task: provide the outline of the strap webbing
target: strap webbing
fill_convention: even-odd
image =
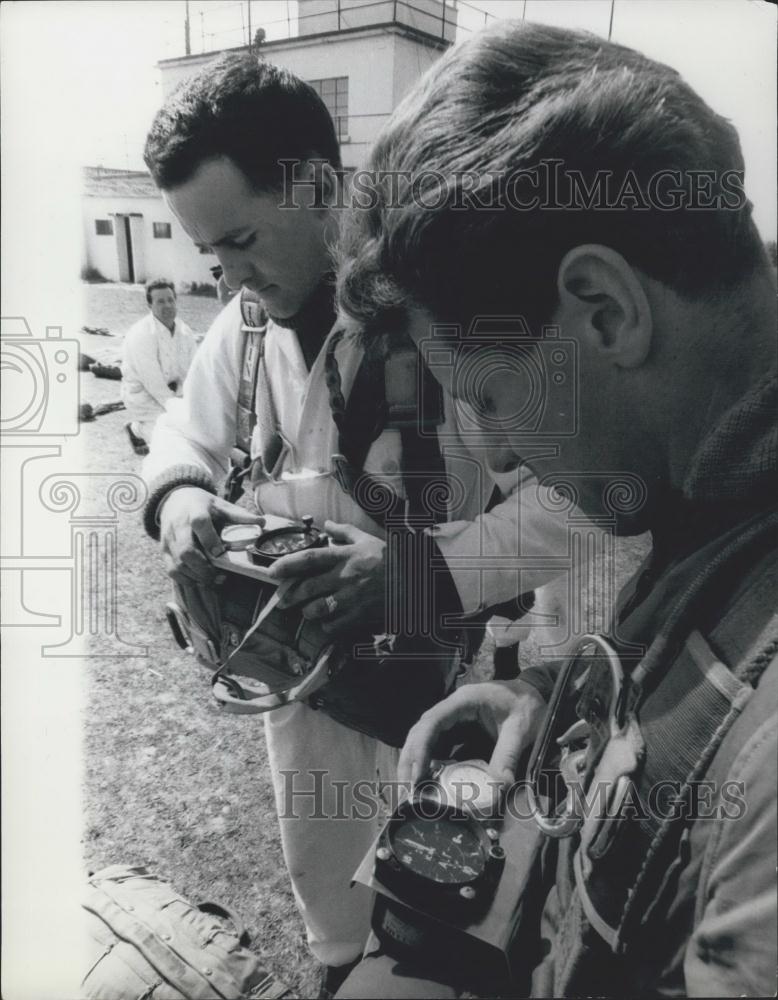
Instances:
[[[241,293],[240,305],[242,318],[243,349],[236,412],[236,434],[235,447],[250,455],[252,434],[257,420],[255,403],[260,363],[264,354],[264,339],[267,329],[267,317],[257,295],[244,288]]]

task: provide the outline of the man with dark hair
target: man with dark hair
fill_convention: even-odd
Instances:
[[[288,72],[248,56],[227,55],[183,84],[156,116],[147,140],[145,161],[175,215],[195,243],[216,252],[228,286],[243,289],[214,322],[192,366],[181,403],[158,422],[144,473],[151,489],[145,525],[161,541],[166,568],[180,588],[209,588],[214,574],[208,557],[224,552],[219,532],[228,523],[255,523],[259,516],[214,494],[228,475],[237,433],[247,425],[237,411],[256,421],[249,439],[238,446],[248,463],[240,467],[260,513],[296,518],[309,515],[331,535],[331,546],[285,557],[273,569],[283,586],[282,607],[296,607],[349,648],[387,632],[388,585],[415,593],[427,585],[428,565],[401,567],[390,581],[380,498],[394,496],[403,512],[400,530],[416,538],[408,521],[444,468],[453,486],[442,506],[437,567],[432,584],[432,635],[426,639],[422,617],[394,630],[428,643],[429,657],[401,656],[398,644],[373,663],[356,654],[315,697],[315,705],[296,701],[264,716],[286,861],[314,955],[335,971],[359,957],[368,932],[371,898],[361,887],[349,890],[351,876],[379,827],[380,817],[354,799],[360,787],[394,779],[398,748],[411,724],[452,686],[460,645],[437,619],[486,609],[516,596],[518,572],[492,569],[484,576],[472,558],[485,550],[540,553],[568,547],[567,527],[532,494],[526,501],[519,540],[519,474],[515,469],[500,479],[506,499],[481,518],[496,484],[460,440],[443,455],[436,434],[422,433],[415,397],[416,351],[408,344],[411,366],[391,381],[380,357],[368,357],[350,329],[331,329],[335,318],[332,246],[337,242],[340,162],[332,121],[316,92]],[[261,337],[252,399],[243,400],[248,342]],[[526,590],[553,577],[559,570],[544,565],[530,570]],[[456,438],[456,424],[436,412],[434,428],[443,420],[449,443]],[[245,322],[245,310],[250,303],[261,308],[260,321]],[[387,395],[391,383],[410,405],[394,405]],[[289,205],[285,170],[293,170],[295,200]],[[403,591],[394,607],[410,601]],[[331,971],[330,987],[341,973]]]
[[[198,341],[189,326],[177,316],[177,305],[175,288],[172,282],[164,278],[148,280],[145,290],[149,313],[130,328],[124,338],[122,366],[122,398],[131,419],[125,426],[132,447],[136,454],[146,455],[154,424],[169,400],[181,395],[183,383],[197,348]]]
[[[586,514],[613,518],[620,534],[652,531],[653,554],[623,596],[609,636],[591,640],[567,672],[550,663],[523,671],[520,684],[473,683],[428,711],[410,733],[398,767],[401,779],[422,777],[443,736],[462,720],[479,719],[498,740],[492,764],[500,781],[513,782],[519,759],[535,738],[552,691],[529,780],[557,767],[569,791],[542,823],[545,843],[545,903],[536,952],[530,935],[521,938],[524,961],[536,954],[531,993],[538,996],[769,995],[776,990],[776,692],[778,688],[778,560],[775,282],[742,190],[743,162],[736,134],[671,68],[589,34],[501,21],[446,54],[390,118],[371,155],[376,184],[371,207],[352,213],[339,280],[340,304],[370,330],[405,329],[424,352],[445,347],[453,359],[440,376],[447,390],[473,405],[490,434],[489,465],[497,472],[524,460],[542,479],[575,491]],[[429,930],[415,970],[407,960],[411,935],[394,928],[346,982],[339,996],[453,996],[468,976],[451,981],[452,939]],[[542,418],[532,427],[521,421],[528,365],[544,371],[562,341],[577,355],[577,397],[561,394],[547,378]],[[597,804],[596,790],[608,793],[608,811],[584,811],[576,787]],[[382,176],[412,179],[391,203]],[[736,787],[742,808],[726,808]],[[484,315],[495,318],[484,338]]]

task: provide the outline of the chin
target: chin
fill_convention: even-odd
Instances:
[[[270,318],[276,321],[280,321],[291,318],[297,313],[298,309],[295,303],[290,303],[284,296],[276,296],[272,292],[268,295],[259,293],[262,303]]]

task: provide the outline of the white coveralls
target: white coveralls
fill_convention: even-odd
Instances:
[[[299,703],[265,714],[264,720],[285,858],[313,954],[326,965],[342,965],[358,957],[367,938],[372,903],[368,889],[348,883],[383,825],[379,814],[371,819],[316,819],[310,815],[314,807],[310,796],[293,794],[290,802],[290,779],[280,772],[297,771],[294,793],[314,788],[313,772],[324,769],[324,811],[332,817],[336,810],[332,781],[353,782],[395,779],[398,751],[331,720],[324,712]],[[560,574],[559,558],[570,550],[566,519],[543,508],[536,483],[528,481],[487,515],[481,515],[495,485],[474,452],[461,441],[450,413],[439,436],[448,471],[455,485],[449,523],[442,525],[435,538],[452,574],[465,611],[473,612],[542,585]],[[252,439],[252,457],[263,454],[278,431],[286,445],[274,470],[275,480],[256,487],[256,504],[266,513],[298,518],[309,513],[320,526],[327,519],[350,524],[378,536],[383,533],[330,474],[330,457],[338,451],[338,434],[331,415],[324,375],[325,345],[308,373],[296,334],[271,322],[265,338],[264,369],[261,365],[256,398],[257,425]],[[227,472],[229,451],[235,445],[235,415],[243,341],[239,295],[216,318],[193,362],[180,400],[173,401],[157,423],[143,474],[149,482],[173,466],[196,465],[220,484]],[[365,461],[365,471],[400,484],[400,432],[386,429],[373,443]],[[346,397],[362,358],[362,348],[345,336],[335,350]],[[535,557],[530,571],[519,570],[519,556]],[[558,558],[544,569],[542,557],[550,553]],[[283,479],[284,474],[305,472],[303,478]],[[288,818],[295,807],[303,818]]]
[[[192,330],[180,318],[176,318],[173,333],[150,312],[128,330],[123,346],[121,395],[130,420],[137,425],[137,433],[147,441],[151,438],[154,423],[170,399],[181,396],[183,383],[195,354],[198,342]],[[174,381],[178,386],[176,392],[168,387]]]

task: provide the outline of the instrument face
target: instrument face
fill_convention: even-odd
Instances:
[[[289,524],[290,526],[262,532],[247,549],[249,557],[255,565],[266,566],[271,565],[275,560],[292,553],[326,546],[329,538],[312,524],[312,519],[304,517],[302,525]]]
[[[476,832],[460,821],[444,818],[427,820],[417,817],[412,817],[395,828],[389,835],[395,856],[400,864],[410,870],[441,884],[462,884],[483,874],[486,864],[482,843]]]
[[[211,557],[211,562],[218,569],[258,579],[274,587],[279,583],[268,571],[278,559],[295,552],[327,546],[330,537],[313,525],[313,519],[306,515],[299,522],[267,514],[264,525],[226,525],[221,532],[221,538],[226,550],[222,555]]]
[[[400,803],[380,835],[375,854],[375,878],[400,899],[425,911],[444,915],[448,911],[476,913],[492,899],[503,868],[505,856],[495,821],[501,799],[499,785],[491,777],[486,764],[480,761],[452,762],[437,765],[430,780],[418,787],[412,798]]]

